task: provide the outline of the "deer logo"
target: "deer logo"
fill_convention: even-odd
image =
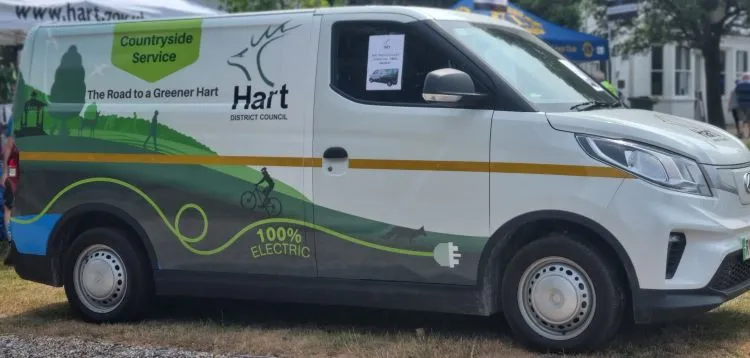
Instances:
[[[278,25],[269,25],[264,32],[256,39],[255,35],[251,36],[250,46],[244,48],[240,51],[227,59],[227,65],[238,68],[243,74],[247,81],[251,81],[251,76],[248,67],[255,67],[260,77],[268,86],[273,87],[274,83],[266,75],[261,65],[261,56],[266,46],[279,39],[285,36],[291,31],[301,26],[300,24],[292,27],[286,27],[290,20]],[[248,64],[246,61],[253,58],[247,55],[251,48],[255,50],[255,64]]]

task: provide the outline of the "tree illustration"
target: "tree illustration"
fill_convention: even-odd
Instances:
[[[83,115],[83,118],[88,120],[97,118],[97,114],[98,108],[96,104],[97,103],[90,103],[86,108]]]
[[[85,77],[85,71],[82,64],[82,58],[75,45],[71,45],[66,52],[61,58],[60,64],[56,70],[49,98],[50,103],[48,112],[57,122],[55,126],[59,125],[59,134],[63,136],[68,135],[68,128],[67,123],[69,119],[78,117],[85,103],[86,86],[84,81]]]

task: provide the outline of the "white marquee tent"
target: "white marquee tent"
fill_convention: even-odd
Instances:
[[[187,0],[0,0],[0,45],[13,45],[22,43],[27,31],[36,24],[43,23],[98,22],[117,20],[157,18],[220,14],[224,12]]]

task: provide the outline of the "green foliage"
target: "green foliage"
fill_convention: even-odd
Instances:
[[[618,29],[617,35],[624,36],[625,40],[617,49],[625,53],[637,53],[647,49],[654,44],[676,43],[693,48],[702,49],[712,45],[712,41],[718,40],[724,35],[736,33],[744,27],[750,25],[750,20],[746,16],[750,7],[750,0],[643,0],[640,18],[633,20],[621,20],[615,23],[613,27]],[[604,21],[606,0],[587,0],[591,8],[595,8],[595,13],[600,23],[606,24]]]
[[[314,8],[319,7],[342,6],[347,5],[347,0],[255,0],[251,1],[245,0],[219,0],[219,8],[230,13],[276,10],[299,8]]]
[[[59,67],[55,71],[54,81],[50,91],[50,98],[49,113],[60,122],[61,126],[60,131],[60,135],[67,135],[67,125],[68,119],[78,117],[85,103],[86,86],[85,81],[85,71],[82,62],[82,58],[75,45],[71,45],[61,59]]]
[[[324,7],[328,7],[347,6],[347,1],[345,0],[299,0],[300,8],[311,8]]]
[[[0,79],[2,86],[0,89],[0,100],[3,103],[9,103],[12,99],[12,85],[16,80],[16,75],[15,70],[11,67],[4,64],[0,64]]]
[[[519,7],[553,23],[578,31],[582,25],[581,14],[581,6],[582,0],[557,0],[553,1],[545,0],[516,0],[515,2]]]
[[[256,0],[252,1],[246,0],[219,0],[219,9],[230,13],[245,12],[259,11],[281,9],[283,8],[283,0]]]

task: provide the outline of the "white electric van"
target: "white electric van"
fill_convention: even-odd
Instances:
[[[710,310],[750,289],[750,266],[745,235],[750,234],[750,152],[742,142],[719,128],[666,114],[627,108],[556,51],[520,28],[485,16],[428,8],[371,6],[240,14],[212,17],[91,24],[41,25],[27,34],[14,113],[15,138],[21,153],[22,170],[12,225],[14,269],[25,279],[65,288],[72,308],[88,321],[117,321],[138,318],[154,295],[210,296],[437,311],[476,315],[504,314],[520,340],[541,349],[587,350],[608,342],[624,320],[650,324]]]

